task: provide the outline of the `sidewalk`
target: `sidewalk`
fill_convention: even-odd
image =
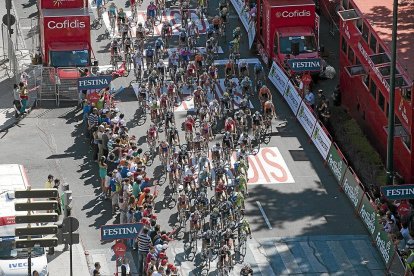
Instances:
[[[70,269],[70,254],[69,249],[64,251],[64,245],[60,245],[55,248],[54,255],[48,255],[47,257],[48,261],[49,275],[69,275]],[[76,244],[72,246],[73,275],[86,275],[84,276],[92,275],[88,265],[87,260],[85,253],[81,244]],[[92,269],[93,263],[91,267]]]
[[[13,100],[13,93],[12,95],[14,81],[14,77],[10,78],[8,76],[5,68],[1,66],[0,71],[0,128],[0,132],[2,132],[8,128],[12,126],[18,122],[14,115]]]

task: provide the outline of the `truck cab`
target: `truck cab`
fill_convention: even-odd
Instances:
[[[274,61],[282,65],[288,65],[293,72],[296,72],[295,64],[319,64],[319,66],[307,71],[320,71],[319,53],[318,37],[319,19],[315,11],[315,3],[311,0],[258,0],[257,36],[258,48],[260,54],[266,63]]]

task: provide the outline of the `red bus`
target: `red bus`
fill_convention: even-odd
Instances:
[[[341,103],[363,128],[368,137],[379,152],[385,161],[386,155],[388,110],[389,106],[391,43],[393,0],[343,0],[339,1],[321,0],[321,10],[331,2],[334,2],[335,9],[338,10],[338,25],[340,37],[340,75]],[[398,13],[397,61],[395,101],[395,132],[394,153],[395,171],[404,178],[405,182],[414,182],[414,156],[412,152],[414,147],[412,139],[413,131],[413,101],[414,59],[414,22],[411,15],[414,10],[414,1],[400,1]]]

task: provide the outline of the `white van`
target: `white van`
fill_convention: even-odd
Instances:
[[[15,224],[15,216],[17,213],[26,214],[26,212],[16,212],[14,208],[15,201],[20,200],[24,202],[26,199],[14,199],[14,191],[24,189],[29,185],[26,176],[24,166],[15,164],[0,164],[0,276],[28,276],[28,249],[19,249],[13,248],[13,241],[19,238],[15,236],[15,229],[17,226],[24,227],[28,224]],[[35,269],[42,276],[48,275],[47,257],[44,248],[32,248],[31,266],[33,272]]]

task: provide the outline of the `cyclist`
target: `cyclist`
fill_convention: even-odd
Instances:
[[[162,55],[162,54],[164,50],[164,44],[163,40],[159,37],[155,42],[155,48],[156,52],[161,54]],[[158,57],[160,60],[162,56],[159,56]]]
[[[242,132],[238,140],[238,144],[242,147],[240,148],[246,148],[250,149],[251,147],[251,141],[250,137],[246,132]]]
[[[211,24],[209,24],[206,31],[207,35],[207,40],[208,40],[214,36],[214,30],[215,30],[213,25]]]
[[[158,72],[161,77],[162,80],[164,80],[165,74],[165,64],[163,60],[161,59],[159,59],[156,65],[157,69]]]
[[[174,113],[170,110],[169,110],[165,113],[164,117],[165,121],[165,126],[166,130],[168,127],[169,129],[170,123],[172,127],[173,125],[174,127],[175,121]],[[165,95],[164,93],[163,95]]]
[[[156,124],[151,124],[149,129],[147,130],[147,134],[148,140],[152,141],[153,139],[154,141],[159,139],[158,131],[156,126],[154,125]]]
[[[246,175],[242,174],[239,174],[236,178],[235,180],[236,184],[236,191],[238,191],[244,194],[244,195],[248,195],[247,186],[247,182]]]
[[[204,138],[202,137],[200,132],[196,132],[196,134],[193,140],[193,149],[199,151],[197,152],[201,152],[202,151],[203,141],[204,143]]]
[[[192,19],[190,23],[189,25],[188,23],[187,30],[188,36],[195,37],[199,38],[199,31],[197,26],[194,20]]]
[[[272,101],[268,100],[263,105],[263,110],[265,119],[266,117],[270,117],[270,119],[271,119],[276,116],[275,109],[274,105],[273,105]]]
[[[111,2],[111,3],[108,9],[108,13],[110,20],[114,22],[116,18],[118,11],[118,10],[114,2]],[[113,27],[115,26],[110,26]]]
[[[218,68],[213,64],[209,67],[208,71],[209,71],[210,78],[211,78],[213,82],[216,82],[218,74]]]
[[[180,140],[178,131],[175,125],[176,124],[172,124],[170,128],[168,130],[168,140],[169,144],[173,145],[175,144],[180,145]]]
[[[259,93],[259,98],[261,105],[262,110],[263,108],[263,104],[268,101],[272,101],[272,96],[269,88],[265,85],[264,85],[260,88]]]
[[[227,228],[224,230],[223,230],[221,234],[220,233],[221,238],[229,248],[230,250],[233,246],[233,243],[235,239],[235,235],[232,230],[233,229]]]
[[[212,147],[211,152],[211,157],[213,162],[217,164],[218,163],[219,163],[223,156],[222,148],[220,144],[221,143],[216,143],[215,146]]]
[[[210,122],[206,120],[207,121],[203,121],[201,125],[201,129],[202,135],[205,140],[205,141],[209,141],[212,137],[213,136],[212,131],[210,124]]]
[[[130,37],[126,37],[124,40],[124,46],[125,56],[128,52],[129,54],[132,49],[132,42]]]
[[[254,65],[254,69],[255,79],[257,83],[258,79],[260,79],[263,72],[263,67],[260,61],[259,61]]]
[[[189,208],[189,199],[187,195],[183,192],[182,192],[178,198],[177,200],[178,202],[177,206],[178,212],[179,214],[182,209],[184,210],[188,210]]]
[[[185,29],[183,28],[181,28],[179,35],[179,43],[182,47],[182,45],[186,45],[187,37],[187,33]]]
[[[246,118],[244,111],[242,109],[238,109],[234,114],[234,118],[237,124],[237,128],[240,129],[244,129],[245,125],[245,116]]]
[[[205,252],[210,249],[211,246],[212,232],[211,230],[206,230],[208,231],[203,232],[202,237],[202,253],[204,258],[209,258],[210,252]]]
[[[212,118],[216,116],[219,116],[220,114],[220,107],[219,103],[217,99],[215,99],[209,103],[209,109],[210,117]]]
[[[198,114],[201,122],[208,121],[209,121],[208,112],[208,107],[206,103],[204,102],[203,102],[200,109],[198,110]]]
[[[144,27],[142,23],[140,23],[142,22],[138,23],[138,27],[136,29],[136,37],[137,39],[142,41],[141,43],[143,43],[143,40],[146,38],[146,32]]]
[[[125,24],[127,19],[126,17],[126,13],[124,12],[122,8],[120,8],[118,12],[117,17],[118,25],[123,24]]]
[[[188,115],[185,122],[184,123],[185,131],[186,135],[186,139],[192,140],[193,130],[195,122],[194,118],[190,115]]]
[[[227,79],[231,78],[234,74],[234,64],[232,60],[230,59],[229,59],[225,66],[225,75]]]
[[[221,20],[220,16],[216,15],[213,19],[212,22],[215,32],[218,33],[220,29],[222,21]]]
[[[200,214],[198,210],[195,210],[194,212],[190,214],[190,229],[195,231],[198,232],[200,228],[200,224],[199,222],[201,218]]]
[[[175,71],[173,72],[177,71],[178,65],[179,56],[178,56],[176,51],[174,49],[170,55],[169,54],[168,63],[170,65],[167,65]]]
[[[156,70],[152,70],[151,74],[148,76],[148,80],[150,87],[155,86],[159,78],[158,79],[158,74]]]
[[[184,65],[187,65],[189,62],[191,54],[191,51],[187,48],[189,47],[185,47],[180,50],[180,57]]]
[[[240,272],[240,276],[253,276],[253,271],[250,265],[251,264],[245,263],[243,267]]]
[[[223,148],[233,149],[231,148],[233,148],[233,138],[230,132],[228,131],[227,130],[223,136],[222,145],[223,143]]]
[[[206,50],[208,55],[210,55],[214,54],[214,43],[215,41],[213,37],[212,37],[206,40]]]
[[[260,130],[262,123],[263,119],[262,116],[259,111],[257,111],[253,114],[252,119],[252,125],[253,133],[256,133],[256,130]]]
[[[147,8],[147,13],[148,19],[153,20],[155,23],[155,19],[157,8],[157,6],[153,3],[155,2],[151,1]]]
[[[211,229],[215,229],[218,225],[218,221],[220,217],[220,212],[219,208],[215,207],[214,207],[211,212],[210,217]]]
[[[242,94],[244,95],[248,95],[246,94],[250,93],[251,87],[251,82],[249,77],[247,76],[245,76],[241,82]]]
[[[233,30],[233,39],[239,39],[241,36],[241,29],[239,26],[237,27]]]
[[[143,66],[143,61],[142,52],[140,50],[136,49],[136,50],[132,58],[133,58],[134,62],[135,70],[136,68],[136,74],[139,71],[141,71]]]
[[[147,98],[147,91],[145,83],[141,83],[140,87],[139,88],[139,100],[142,101],[146,100]]]
[[[252,237],[251,232],[250,225],[246,218],[244,218],[240,223],[239,221],[238,228],[238,235],[240,238],[240,234],[244,232],[247,236],[248,234],[251,240]]]
[[[159,147],[159,152],[161,160],[163,160],[163,158],[166,162],[167,160],[169,145],[167,141],[164,140],[160,142]]]
[[[154,51],[152,46],[150,45],[148,45],[146,51],[146,66],[148,71],[152,66],[154,61]]]
[[[111,56],[114,57],[118,57],[120,52],[120,46],[118,40],[119,39],[113,39],[111,45]]]
[[[239,78],[247,77],[249,76],[248,63],[244,60],[240,60],[238,64],[239,74]]]
[[[196,107],[201,106],[202,106],[202,102],[203,104],[205,100],[205,93],[202,88],[201,86],[198,86],[196,90],[195,89],[193,93],[194,95],[194,104]]]
[[[228,11],[228,7],[226,6],[224,7],[222,7],[219,12],[220,13],[221,21],[221,23],[222,21],[224,25],[225,24],[227,23]]]
[[[197,66],[197,69],[200,70],[201,70],[203,66],[203,62],[204,58],[202,53],[198,51],[197,52],[195,55],[194,59]]]
[[[236,129],[236,123],[232,117],[228,117],[225,122],[225,131],[227,131],[233,134],[235,133]]]
[[[233,205],[235,209],[238,209],[242,211],[243,212],[245,208],[244,199],[243,193],[238,191],[233,191],[232,196],[230,197],[233,202],[234,205]]]
[[[199,210],[202,215],[204,211],[207,210],[207,209],[209,205],[209,201],[205,193],[204,192],[200,192],[199,196],[197,198],[194,203],[194,207],[195,205],[198,211]]]
[[[227,92],[226,91],[223,95],[222,99],[221,100],[222,106],[222,110],[226,110],[231,111],[233,109],[232,106],[233,101],[230,97],[229,93]]]

